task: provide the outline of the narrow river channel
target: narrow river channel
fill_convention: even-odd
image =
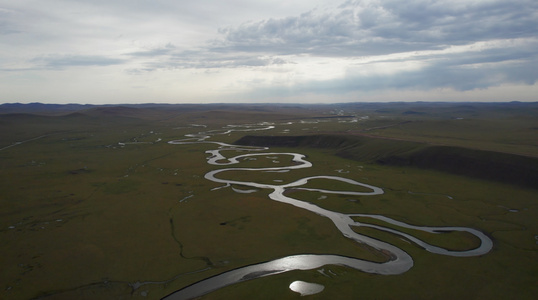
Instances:
[[[386,262],[381,263],[368,261],[356,258],[334,255],[316,255],[310,254],[294,255],[242,267],[205,279],[183,288],[163,298],[167,300],[195,298],[229,285],[253,279],[295,270],[307,270],[316,269],[326,265],[335,265],[346,266],[363,272],[387,275],[394,275],[404,273],[413,266],[413,260],[410,255],[401,249],[388,243],[359,234],[353,231],[353,227],[369,227],[399,235],[432,253],[459,257],[483,255],[489,252],[493,245],[492,241],[483,233],[475,229],[460,227],[430,227],[416,226],[397,221],[381,215],[357,214],[346,214],[328,210],[313,204],[289,197],[283,194],[289,189],[313,191],[330,194],[351,195],[363,196],[384,194],[381,188],[359,182],[348,178],[333,176],[313,176],[300,179],[290,183],[271,184],[224,179],[218,176],[222,173],[233,171],[260,172],[286,172],[299,169],[312,167],[312,163],[306,160],[304,154],[294,153],[265,152],[268,148],[232,145],[208,140],[211,136],[218,134],[227,134],[233,131],[270,130],[275,127],[267,125],[251,125],[239,126],[229,126],[221,131],[212,131],[189,135],[184,139],[170,141],[169,144],[178,145],[200,143],[208,143],[215,144],[219,149],[205,151],[209,156],[206,161],[213,166],[225,166],[237,164],[243,159],[259,156],[291,156],[292,165],[281,167],[251,168],[225,168],[213,170],[204,175],[206,179],[226,186],[237,185],[246,186],[256,189],[265,189],[270,191],[269,199],[289,204],[312,212],[318,215],[329,218],[344,237],[359,243],[368,245],[377,250],[389,255],[390,259]],[[365,217],[377,219],[400,227],[434,233],[457,231],[467,232],[479,238],[482,244],[477,248],[465,251],[452,251],[431,245],[409,234],[398,231],[394,229],[371,224],[357,222],[351,217]],[[339,181],[355,186],[362,191],[338,191],[301,187],[314,179],[321,179]],[[255,152],[248,154],[243,154],[227,158],[222,152],[231,150]],[[311,287],[306,284],[292,286],[295,290],[299,286]]]

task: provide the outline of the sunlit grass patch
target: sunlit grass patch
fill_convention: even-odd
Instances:
[[[243,183],[227,186],[204,179],[206,173],[215,169],[240,167],[263,168],[296,165],[290,155],[270,154],[241,159],[239,164],[224,166],[208,165],[205,151],[219,148],[216,144],[167,144],[169,140],[186,138],[185,134],[218,129],[232,123],[257,123],[274,117],[276,124],[294,122],[268,131],[256,131],[257,136],[360,132],[387,137],[490,149],[533,155],[535,120],[527,118],[483,122],[479,119],[432,121],[429,115],[405,115],[394,109],[390,112],[356,111],[356,115],[369,114],[370,119],[354,123],[340,123],[336,119],[325,122],[300,122],[301,115],[288,115],[282,118],[254,113],[236,113],[223,119],[211,118],[222,113],[181,113],[164,120],[151,119],[91,117],[67,120],[52,118],[15,119],[0,124],[3,145],[47,135],[0,151],[0,251],[5,261],[0,277],[3,284],[0,298],[27,299],[43,296],[81,299],[134,297],[159,298],[199,280],[236,268],[295,254],[309,253],[341,255],[384,263],[388,258],[383,253],[344,237],[329,219],[269,198],[270,189],[255,189]],[[239,181],[283,185],[306,177],[322,175],[338,176],[382,188],[385,194],[373,196],[353,196],[301,190],[302,188],[369,192],[367,188],[329,179],[313,179],[301,187],[287,189],[286,196],[342,213],[380,214],[410,224],[426,226],[456,226],[476,228],[494,239],[494,250],[480,257],[457,258],[433,254],[394,234],[375,229],[355,226],[355,231],[395,245],[413,256],[414,267],[403,275],[385,276],[368,274],[340,266],[325,266],[316,270],[291,272],[241,283],[207,295],[203,299],[262,298],[295,299],[299,296],[287,288],[293,280],[302,280],[324,284],[325,292],[309,297],[327,299],[354,298],[407,299],[508,298],[514,296],[531,299],[535,294],[536,212],[537,190],[433,171],[377,164],[373,161],[355,161],[335,156],[335,149],[299,147],[295,148],[272,148],[263,152],[300,152],[314,167],[283,172],[233,171],[220,173],[216,177]],[[432,244],[457,251],[476,247],[476,239],[463,232],[433,234],[399,227],[369,218],[357,218],[362,221],[400,230]],[[212,136],[209,140],[233,143],[248,132],[233,132]],[[222,152],[226,157],[258,152],[227,150]],[[373,158],[382,143],[376,143],[368,154]],[[119,144],[130,141],[144,144]]]

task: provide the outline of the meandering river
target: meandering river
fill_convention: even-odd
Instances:
[[[244,281],[294,270],[305,270],[316,269],[326,265],[338,265],[345,266],[369,273],[392,275],[404,273],[413,266],[413,260],[409,254],[394,245],[359,234],[353,231],[353,227],[369,227],[399,235],[409,240],[428,251],[437,254],[455,256],[474,256],[486,254],[491,250],[493,243],[485,234],[476,229],[461,227],[427,227],[410,225],[381,215],[357,214],[346,214],[328,210],[313,204],[289,197],[284,194],[287,189],[295,189],[319,192],[329,194],[357,195],[363,196],[384,194],[381,188],[356,181],[348,178],[333,176],[313,176],[300,179],[290,183],[272,184],[225,179],[218,175],[231,171],[264,172],[286,172],[299,169],[312,167],[312,163],[306,160],[304,154],[294,153],[263,152],[269,148],[232,145],[220,142],[208,141],[211,136],[219,134],[227,134],[233,131],[267,130],[275,128],[271,125],[261,124],[259,125],[241,125],[227,126],[224,130],[216,131],[211,131],[188,135],[185,139],[170,141],[170,144],[178,145],[198,143],[208,143],[215,144],[219,148],[205,152],[209,155],[207,162],[212,165],[221,166],[231,166],[237,164],[243,159],[259,156],[291,156],[292,165],[280,167],[246,168],[233,167],[218,169],[208,172],[204,177],[208,180],[223,184],[225,188],[234,185],[247,186],[254,189],[266,189],[270,191],[269,199],[289,204],[312,212],[330,219],[343,236],[356,242],[368,245],[377,250],[389,255],[390,259],[386,262],[381,263],[368,261],[356,258],[334,255],[320,255],[306,254],[289,256],[270,261],[238,268],[203,280],[181,289],[163,298],[167,300],[178,299],[189,299],[201,296],[226,286]],[[481,242],[478,248],[465,251],[453,251],[431,245],[409,234],[401,232],[391,228],[355,221],[352,217],[365,217],[377,219],[401,227],[433,233],[456,231],[467,232],[479,238]],[[323,179],[344,182],[352,186],[356,186],[360,191],[337,191],[302,187],[314,179]],[[234,150],[255,152],[228,157],[223,154],[224,150],[230,153]]]

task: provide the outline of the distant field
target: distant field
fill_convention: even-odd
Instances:
[[[295,254],[335,254],[382,262],[388,258],[382,253],[344,238],[327,218],[269,199],[267,189],[244,195],[203,178],[206,173],[219,167],[208,165],[206,151],[218,148],[215,144],[170,145],[166,142],[202,131],[222,130],[223,126],[267,122],[276,127],[270,130],[247,132],[236,131],[213,137],[209,141],[233,143],[248,135],[260,137],[259,145],[269,136],[302,136],[305,142],[292,139],[270,144],[270,152],[296,152],[304,154],[314,167],[283,173],[235,171],[221,176],[259,182],[290,182],[307,176],[320,175],[340,176],[383,188],[384,195],[362,196],[323,195],[318,192],[291,189],[288,193],[296,198],[337,212],[379,214],[410,224],[422,226],[458,226],[475,228],[487,234],[494,242],[493,250],[484,256],[463,258],[431,254],[406,240],[389,233],[367,228],[356,228],[361,233],[393,244],[413,256],[414,268],[401,275],[385,276],[369,274],[343,267],[330,265],[318,270],[289,272],[229,286],[202,297],[206,299],[295,299],[300,296],[287,288],[292,281],[300,280],[322,284],[326,290],[308,298],[317,299],[533,299],[537,293],[538,225],[538,189],[531,184],[479,176],[472,172],[456,173],[449,170],[388,161],[390,157],[417,162],[416,149],[444,146],[434,157],[449,157],[461,149],[466,153],[495,153],[513,166],[524,160],[531,180],[536,174],[532,166],[538,159],[538,103],[476,104],[433,104],[429,103],[359,104],[324,106],[228,105],[92,107],[31,111],[18,107],[0,110],[0,299],[158,299],[195,282],[236,268]],[[407,231],[433,244],[456,250],[465,250],[476,246],[477,240],[472,236],[456,233],[434,235]],[[273,156],[241,161],[241,167],[267,167],[293,164],[287,155]],[[350,189],[346,184],[318,179],[308,183],[309,188]],[[472,161],[488,159],[484,156],[464,155]],[[362,218],[366,222],[375,224],[383,222]]]

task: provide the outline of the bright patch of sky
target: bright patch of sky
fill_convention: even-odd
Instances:
[[[534,0],[477,1],[433,0],[371,0],[338,2],[325,0],[200,0],[196,1],[154,0],[107,1],[103,0],[0,0],[0,102],[89,103],[149,103],[273,102],[428,101],[538,101],[538,2]]]

